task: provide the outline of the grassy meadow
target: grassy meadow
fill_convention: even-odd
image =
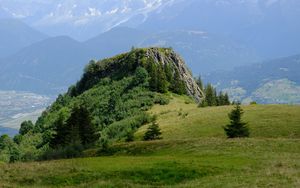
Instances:
[[[0,164],[0,187],[223,187],[300,187],[300,106],[294,105],[250,105],[242,106],[245,113],[243,119],[250,125],[250,138],[240,139],[227,139],[222,128],[229,121],[227,115],[233,107],[231,106],[199,108],[189,98],[172,95],[169,105],[155,106],[148,112],[157,115],[157,121],[162,131],[162,140],[145,142],[140,140],[148,126],[143,126],[135,133],[135,142],[114,144],[111,149],[111,155],[85,158],[39,162],[35,162],[8,164]],[[90,156],[94,151],[85,151]]]

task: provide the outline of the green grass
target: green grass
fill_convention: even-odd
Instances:
[[[226,125],[229,122],[227,114],[233,109],[233,106],[212,107],[198,108],[196,104],[188,103],[189,99],[185,97],[179,96],[173,98],[168,106],[154,106],[150,112],[158,115],[158,122],[163,132],[164,139],[184,139],[204,137],[212,137],[225,138],[224,132],[222,126]],[[245,112],[243,119],[249,124],[251,135],[250,137],[259,138],[300,138],[300,105],[247,105],[242,107]],[[136,135],[139,137],[143,134],[147,127],[145,126],[140,129]],[[182,116],[187,113],[186,117]]]
[[[129,143],[120,143],[113,146],[112,150],[113,156],[108,156],[39,162],[8,164],[0,164],[0,187],[138,187],[244,187],[300,187],[300,116],[300,106],[280,105],[261,105],[243,106],[245,113],[244,119],[248,122],[251,129],[251,137],[244,139],[226,139],[222,128],[228,121],[227,114],[232,108],[231,106],[225,107],[217,107],[199,108],[184,97],[174,96],[169,105],[163,106],[155,106],[149,113],[158,114],[158,122],[162,128],[163,136],[162,140],[146,142],[138,141],[147,127],[141,127],[135,136],[137,141]]]

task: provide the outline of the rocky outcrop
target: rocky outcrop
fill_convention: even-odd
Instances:
[[[191,72],[190,72],[185,63],[183,59],[176,53],[171,49],[169,48],[148,48],[146,54],[146,58],[151,58],[157,63],[167,64],[171,64],[173,68],[177,69],[179,73],[180,77],[180,79],[184,81],[186,86],[187,93],[192,97],[198,102],[202,100],[204,96],[203,91],[199,88],[194,79]]]

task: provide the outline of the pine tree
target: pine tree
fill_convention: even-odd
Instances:
[[[229,98],[228,94],[226,93],[225,92],[224,99],[224,104],[222,105],[230,105],[231,104]]]
[[[207,84],[205,88],[205,100],[208,106],[215,106],[217,102],[216,101],[216,93],[214,88],[211,84]]]
[[[246,122],[242,122],[241,118],[243,114],[243,111],[239,103],[237,103],[234,109],[228,115],[228,116],[230,120],[230,124],[227,124],[224,128],[224,130],[228,138],[243,137],[249,137],[249,129]]]
[[[200,75],[199,77],[198,75],[198,78],[196,78],[196,82],[201,91],[205,90],[204,89],[203,86],[203,82]]]
[[[156,91],[163,93],[166,93],[168,90],[168,86],[169,88],[168,84],[165,72],[164,73],[163,67],[160,63],[157,67],[157,78],[156,87]]]
[[[155,122],[153,122],[148,128],[144,136],[144,140],[146,141],[148,140],[152,140],[161,139],[160,135],[162,134],[160,130],[159,125]]]
[[[147,65],[147,70],[149,74],[150,79],[149,82],[149,86],[152,91],[156,91],[157,89],[157,81],[158,83],[157,74],[157,69],[155,63],[151,61],[149,61]]]
[[[73,108],[70,116],[66,123],[69,131],[65,137],[66,137],[68,143],[72,144],[81,143],[82,145],[86,145],[93,144],[96,140],[97,139],[96,134],[96,130],[92,122],[90,115],[88,111],[83,105],[79,105],[74,107]]]
[[[180,77],[179,71],[176,68],[175,70],[174,77],[172,82],[171,85],[171,89],[173,92],[178,94],[181,95],[186,93],[186,89],[185,84],[181,78]]]
[[[164,70],[166,77],[167,80],[170,84],[172,82],[173,78],[173,72],[171,67],[170,64],[166,63],[164,66]]]
[[[50,146],[53,148],[64,147],[66,146],[80,144],[84,146],[93,144],[98,138],[97,134],[96,133],[96,129],[92,122],[92,120],[88,110],[82,105],[75,105],[72,110],[70,115],[68,119],[65,121],[65,117],[63,113],[59,114],[59,116],[55,123],[55,131],[56,133],[50,142]]]
[[[89,145],[95,143],[98,138],[96,128],[92,122],[92,119],[89,112],[85,107],[81,106],[78,110],[78,114],[80,114],[79,123],[79,133],[82,145]]]
[[[61,112],[62,113],[59,113],[57,118],[55,122],[53,123],[54,129],[54,134],[52,139],[52,135],[48,134],[44,134],[43,137],[43,142],[45,142],[46,143],[49,139],[50,141],[50,147],[53,148],[57,148],[61,146],[64,146],[68,144],[68,142],[66,139],[66,137],[68,133],[68,128],[66,125],[65,118],[65,114]]]

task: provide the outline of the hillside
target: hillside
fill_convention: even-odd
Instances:
[[[148,112],[152,114],[158,114],[158,122],[162,130],[162,140],[146,142],[138,140],[147,125],[142,126],[135,135],[135,141],[130,143],[122,143],[112,146],[112,156],[108,156],[43,162],[18,163],[8,165],[2,164],[0,172],[0,183],[5,186],[40,187],[100,187],[216,187],[266,187],[270,186],[283,187],[299,187],[299,160],[300,154],[299,145],[300,132],[299,125],[300,121],[299,117],[300,107],[289,105],[259,105],[241,106],[245,111],[245,119],[249,124],[251,131],[250,139],[226,139],[222,130],[222,126],[228,123],[227,114],[232,108],[231,106],[219,107],[198,108],[190,98],[171,94],[169,105],[156,105]],[[85,155],[90,156],[95,155],[95,151],[89,150]],[[179,113],[188,113],[185,117]],[[25,177],[23,171],[27,172]]]
[[[130,139],[139,127],[147,123],[155,121],[155,117],[145,113],[155,104],[167,104],[169,100],[166,93],[175,93],[192,97],[195,101],[200,102],[203,98],[203,92],[196,83],[191,73],[186,66],[184,60],[170,48],[142,48],[140,49],[133,49],[129,52],[98,61],[92,61],[84,68],[84,73],[79,81],[75,84],[70,86],[67,92],[58,96],[55,102],[50,105],[41,115],[34,124],[28,121],[22,122],[19,134],[15,136],[13,140],[9,138],[3,137],[3,142],[12,144],[4,144],[2,153],[0,151],[0,159],[7,162],[18,161],[24,161],[41,159],[66,158],[82,155],[83,150],[96,146],[100,146],[104,150],[111,144]],[[12,152],[15,150],[19,152]]]
[[[300,81],[299,77],[300,65],[300,54],[288,57],[280,58],[246,66],[237,67],[230,71],[217,71],[204,76],[204,80],[212,83],[218,87],[218,89],[226,91],[231,95],[232,99],[244,100],[246,102],[253,100],[257,101],[260,103],[300,103]]]

